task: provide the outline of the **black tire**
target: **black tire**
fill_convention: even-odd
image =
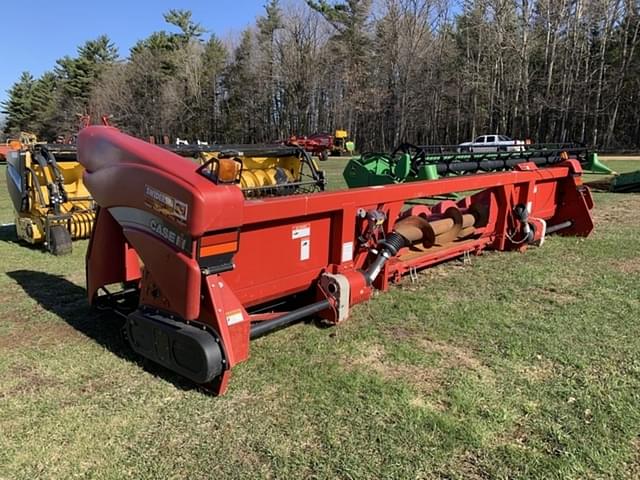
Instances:
[[[326,150],[322,150],[324,151],[320,152],[319,157],[320,161],[326,161],[328,158],[328,151]]]
[[[50,228],[50,237],[48,240],[48,248],[51,253],[57,256],[70,254],[72,251],[72,241],[70,233],[64,226],[59,225],[55,225]]]

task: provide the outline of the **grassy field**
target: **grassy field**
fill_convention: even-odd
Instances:
[[[520,254],[488,253],[467,263],[454,262],[433,268],[354,309],[352,319],[337,328],[325,329],[304,323],[254,342],[250,361],[236,368],[228,396],[209,397],[175,376],[136,357],[118,335],[119,320],[89,311],[83,290],[86,241],[75,243],[72,256],[57,258],[17,243],[11,226],[0,229],[0,479],[68,478],[143,479],[172,478],[363,478],[640,478],[640,195],[596,193],[596,230],[589,239],[550,237],[543,247]],[[4,183],[4,167],[0,167],[0,224],[13,221]],[[323,164],[333,185],[341,184],[340,170],[345,160],[332,159]],[[640,169],[640,162],[612,162],[617,171]]]

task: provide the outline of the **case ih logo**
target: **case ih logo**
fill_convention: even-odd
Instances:
[[[149,223],[150,229],[156,233],[156,234],[170,243],[185,251],[188,251],[187,246],[187,241],[185,237],[181,234],[174,231],[157,220],[152,218]]]

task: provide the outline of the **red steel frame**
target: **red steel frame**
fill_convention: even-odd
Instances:
[[[396,185],[262,199],[245,199],[237,186],[217,184],[196,172],[196,166],[188,160],[108,127],[92,126],[80,131],[78,157],[86,169],[85,182],[100,207],[87,257],[87,285],[90,301],[95,302],[102,287],[121,282],[135,285],[140,293],[140,305],[157,309],[178,320],[211,330],[221,341],[226,362],[223,374],[209,388],[216,393],[225,392],[233,365],[248,359],[251,325],[276,317],[284,312],[250,313],[254,307],[298,294],[317,299],[328,298],[331,306],[319,315],[334,323],[340,320],[337,301],[318,284],[325,273],[343,275],[350,285],[348,307],[369,299],[373,288],[385,290],[405,273],[469,253],[476,254],[487,248],[498,250],[524,250],[527,244],[516,242],[513,236],[521,226],[513,212],[516,205],[526,205],[531,221],[551,226],[571,222],[561,234],[587,236],[594,226],[591,217],[592,200],[588,189],[582,186],[580,165],[575,159],[541,169],[532,164],[522,164],[514,171],[461,176]],[[377,211],[386,215],[377,235],[393,233],[396,222],[412,214],[435,219],[451,206],[466,212],[473,205],[482,205],[488,216],[470,237],[434,248],[406,247],[386,263],[372,286],[367,285],[362,272],[371,263],[373,243],[360,240],[368,227],[362,212]],[[211,274],[198,263],[198,245],[201,238],[238,231],[239,249],[233,256],[233,269]],[[149,202],[148,188],[187,205],[187,216],[181,219]],[[407,202],[436,197],[453,192],[473,192],[459,202],[445,201],[431,207]],[[133,218],[151,219],[152,229]],[[535,240],[543,240],[540,228]]]

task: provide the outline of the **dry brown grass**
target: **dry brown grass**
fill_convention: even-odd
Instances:
[[[419,365],[394,361],[387,353],[384,346],[380,344],[372,344],[363,348],[361,354],[345,357],[342,362],[346,369],[356,368],[375,373],[385,379],[400,381],[409,385],[421,394],[430,395],[440,390],[444,383],[449,372],[456,369],[472,372],[483,382],[489,383],[493,382],[493,372],[476,357],[471,350],[443,342],[427,339],[419,339],[418,345],[425,355],[434,354],[437,358],[435,365]],[[416,398],[411,402],[417,406],[426,404],[426,400],[422,398]],[[399,331],[397,338],[402,341],[403,336],[408,337],[411,333]]]
[[[639,222],[638,213],[640,210],[640,194],[627,193],[629,194],[617,194],[621,196],[620,201],[608,204],[601,208],[597,204],[592,212],[595,224],[599,227],[612,225],[617,226],[623,225],[632,226],[637,226]]]

